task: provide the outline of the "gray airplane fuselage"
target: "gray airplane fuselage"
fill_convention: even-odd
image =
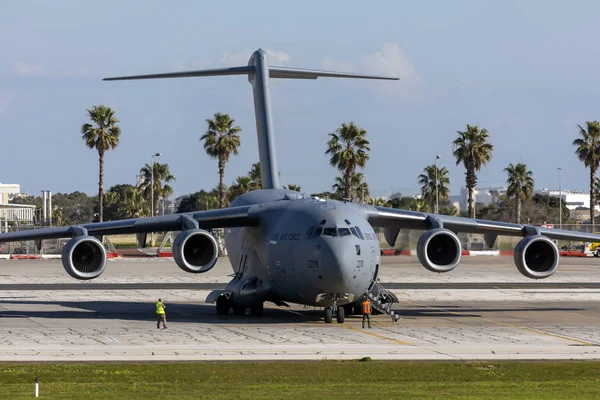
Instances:
[[[235,303],[248,306],[271,298],[284,301],[319,306],[343,305],[357,301],[369,288],[376,277],[380,262],[380,249],[377,236],[363,214],[360,204],[315,198],[297,192],[278,189],[263,189],[244,194],[232,202],[231,206],[258,204],[261,223],[255,227],[229,228],[225,230],[225,240],[229,258],[236,276],[228,286]]]

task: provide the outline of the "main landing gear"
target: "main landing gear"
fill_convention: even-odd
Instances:
[[[324,310],[324,319],[325,323],[332,323],[333,319],[334,309],[335,308],[336,321],[339,323],[344,323],[345,319],[345,311],[344,307],[340,307],[334,306],[336,307],[326,307]]]
[[[223,296],[217,298],[216,305],[217,315],[228,315],[231,309],[234,315],[246,315],[247,307],[232,305],[229,299]],[[259,316],[263,315],[264,307],[264,303],[260,303],[260,304],[250,307],[251,315]]]

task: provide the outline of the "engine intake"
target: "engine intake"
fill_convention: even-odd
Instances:
[[[457,266],[461,258],[462,248],[459,239],[455,233],[449,230],[441,228],[437,228],[425,232],[419,239],[417,245],[417,253],[419,260],[424,267],[430,271],[439,273],[452,271]]]
[[[90,236],[80,236],[72,239],[67,243],[63,249],[62,256],[62,263],[67,273],[74,278],[82,280],[87,280],[96,278],[103,273],[106,263],[107,258],[106,251],[102,243],[94,237]]]
[[[514,251],[514,258],[515,264],[520,273],[525,276],[532,279],[542,279],[550,276],[557,270],[559,259],[559,252],[556,244],[546,237],[541,235],[534,235],[525,238],[518,243]]]
[[[216,263],[218,256],[218,247],[215,237],[208,232],[200,229],[191,229],[184,231],[178,235],[173,244],[173,256],[176,263],[182,270],[192,273],[203,273],[209,271]]]

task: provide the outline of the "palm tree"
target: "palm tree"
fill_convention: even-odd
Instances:
[[[384,198],[378,197],[376,198],[371,198],[369,202],[369,204],[374,205],[372,206],[390,207],[390,201]]]
[[[148,196],[144,193],[143,189],[137,187],[133,187],[125,193],[125,196],[121,205],[120,211],[125,218],[136,218],[148,216],[150,215],[149,210],[149,203]]]
[[[344,197],[344,193],[348,192],[357,194],[357,199],[362,202],[366,199],[370,199],[370,193],[368,184],[364,180],[364,174],[360,173],[353,173],[350,179],[350,186],[347,191],[345,180],[341,177],[336,177],[335,182],[332,186],[332,188],[335,192],[335,199],[342,199],[347,197]],[[350,198],[349,200],[356,200],[356,198]]]
[[[116,125],[119,121],[115,116],[115,111],[110,108],[103,105],[97,105],[87,110],[88,116],[94,125],[87,123],[82,126],[82,138],[90,149],[96,149],[99,157],[99,186],[98,193],[99,215],[99,221],[103,222],[103,194],[104,172],[104,156],[106,151],[116,148],[119,142],[121,132],[120,128]]]
[[[409,209],[413,211],[426,212],[428,207],[428,203],[423,199],[414,199]]]
[[[251,180],[248,176],[238,176],[236,181],[233,185],[229,187],[228,191],[228,195],[230,202],[231,202],[243,194],[253,190],[253,184]]]
[[[575,152],[580,161],[584,162],[584,165],[590,169],[590,218],[593,226],[592,229],[595,230],[594,225],[594,216],[596,201],[595,180],[596,176],[596,172],[600,164],[600,122],[596,121],[586,121],[587,131],[580,125],[578,125],[580,137],[573,141],[573,145],[577,147]]]
[[[301,191],[301,187],[300,185],[290,184],[286,186],[284,186],[284,189],[288,189],[287,190],[300,192]]]
[[[438,213],[441,215],[456,216],[459,214],[459,210],[457,210],[454,206],[450,205],[445,205],[447,206],[441,206]]]
[[[532,172],[528,170],[525,164],[520,162],[516,165],[511,164],[503,170],[508,173],[507,186],[507,197],[515,199],[515,222],[519,225],[521,216],[521,205],[523,200],[531,198],[534,187],[534,180],[532,176]]]
[[[251,182],[250,190],[254,190],[261,189],[262,187],[261,171],[260,162],[257,162],[252,165],[251,169],[248,174],[249,177]]]
[[[369,158],[368,151],[370,151],[370,142],[366,138],[367,131],[350,122],[351,123],[343,123],[341,128],[338,128],[335,133],[329,133],[330,139],[327,144],[328,148],[325,153],[331,155],[330,160],[330,164],[338,169],[343,173],[344,187],[343,198],[353,198],[351,179],[355,173],[356,167],[364,168]]]
[[[449,174],[448,170],[444,167],[440,168],[433,164],[424,168],[424,173],[418,176],[418,182],[421,186],[421,190],[422,198],[430,205],[433,212],[437,214],[440,211],[435,208],[437,203],[436,200],[447,200],[450,192],[449,187],[450,182],[448,174]],[[436,178],[438,187],[437,192],[437,199],[436,196]],[[437,170],[437,176],[436,173],[436,168]]]
[[[154,198],[154,204],[152,205],[154,209],[154,215],[158,215],[158,205],[161,198],[166,199],[173,193],[173,189],[168,183],[176,180],[176,178],[171,174],[167,163],[163,164],[156,162],[152,164],[154,165],[153,172],[152,174],[151,171],[152,165],[146,164],[140,171],[140,175],[143,176],[140,187],[142,188],[149,198]],[[154,195],[151,194],[150,190],[154,190]],[[154,182],[153,189],[151,189],[153,179]]]
[[[481,167],[491,160],[491,154],[494,149],[493,145],[489,142],[490,136],[486,129],[481,129],[477,126],[472,126],[467,124],[467,130],[463,132],[457,130],[458,136],[453,142],[453,154],[456,159],[456,165],[463,163],[466,170],[466,186],[468,190],[468,215],[471,219],[475,217],[475,209],[473,199],[473,193],[477,183],[476,171],[480,171]]]
[[[209,156],[218,159],[219,179],[219,207],[222,208],[225,206],[225,197],[224,172],[225,166],[229,159],[231,152],[238,156],[238,148],[240,145],[240,138],[239,133],[242,129],[238,126],[233,126],[235,120],[230,117],[229,114],[219,113],[214,113],[214,119],[207,119],[208,129],[205,134],[201,136],[200,141],[204,141],[204,148]]]

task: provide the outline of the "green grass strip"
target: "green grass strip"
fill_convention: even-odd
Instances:
[[[320,362],[198,363],[128,364],[0,364],[0,399],[24,399],[33,397],[35,376],[40,380],[40,398],[49,399],[189,399],[339,399],[365,398],[370,399],[449,399],[600,399],[600,362],[391,362],[325,361]]]

